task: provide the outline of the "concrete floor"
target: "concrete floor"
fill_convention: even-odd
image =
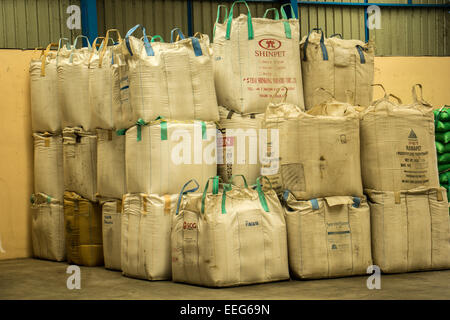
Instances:
[[[253,299],[257,300],[272,299],[294,300],[307,299],[450,299],[450,270],[444,271],[422,272],[392,275],[381,275],[381,290],[369,290],[366,286],[367,276],[332,279],[301,281],[287,281],[230,288],[214,289],[176,283],[168,281],[149,281],[133,279],[122,276],[120,272],[107,270],[102,267],[81,267],[81,290],[68,290],[66,286],[67,279],[70,275],[65,273],[69,264],[32,259],[18,259],[12,260],[0,261],[0,299],[158,299],[169,300],[184,299],[201,300],[226,299],[241,300]]]

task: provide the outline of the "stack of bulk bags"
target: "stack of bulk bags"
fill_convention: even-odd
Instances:
[[[212,178],[213,184],[212,193],[208,192],[209,180],[205,186],[204,193],[187,193],[198,190],[198,187],[188,191],[183,188],[180,195],[177,213],[173,218],[171,239],[172,253],[172,277],[174,281],[213,287],[223,287],[283,280],[289,279],[286,234],[286,225],[282,207],[274,190],[263,191],[259,177],[257,181],[256,190],[249,188],[244,180],[243,188],[225,183],[223,190],[219,190],[219,176]],[[189,185],[190,180],[185,186]]]
[[[295,278],[306,279],[329,278],[365,274],[367,269],[372,263],[370,227],[370,210],[365,197],[338,196],[313,199],[306,201],[298,201],[288,190],[283,194],[285,202],[285,212],[287,228],[289,249],[289,264],[291,273]]]
[[[114,132],[113,130],[101,129],[97,129],[97,192],[100,197],[120,199],[126,192],[125,162],[125,135],[120,131]]]
[[[123,51],[124,50],[123,41],[117,29],[110,29],[107,32],[104,40],[99,50],[94,52],[89,61],[89,106],[91,114],[91,128],[114,129],[125,129],[132,126],[137,118],[135,120],[129,99],[128,68]],[[108,46],[109,40],[113,41],[109,34],[115,32],[117,33],[118,41],[114,42],[112,46]]]
[[[420,186],[439,187],[435,142],[433,107],[419,97],[418,99],[413,86],[413,105],[402,105],[401,100],[390,94],[385,94],[384,98],[377,100],[361,114],[361,159],[364,188],[386,191],[408,190]],[[390,96],[396,98],[399,103],[389,100]],[[420,85],[415,85],[420,89]]]
[[[245,1],[237,1],[232,4],[227,20],[223,23],[216,22],[215,27],[213,46],[214,62],[214,77],[219,105],[229,108],[242,113],[263,113],[273,94],[280,85],[286,85],[292,93],[287,102],[303,107],[303,88],[300,64],[300,56],[298,47],[299,35],[299,24],[298,19],[287,19],[284,4],[281,9],[283,20],[275,20],[263,18],[252,18],[250,11]],[[244,3],[248,10],[247,16],[242,14],[237,18],[233,18],[233,8],[238,3]]]
[[[86,266],[94,266],[103,265],[102,226],[102,213],[99,205],[88,200],[73,192],[66,191],[64,197],[64,212],[65,232],[67,259],[69,263]]]
[[[35,193],[43,193],[59,201],[63,201],[64,191],[64,180],[63,157],[63,140],[61,135],[55,135],[47,132],[45,133],[34,133],[34,185]]]
[[[101,202],[102,212],[102,217],[103,225],[102,223],[103,246],[104,263],[106,268],[113,270],[121,270],[121,224],[122,200],[109,200]]]
[[[370,199],[373,255],[374,262],[384,273],[393,273],[428,270],[450,269],[450,239],[448,203],[445,189],[441,187],[432,188],[426,187],[418,187],[409,190],[395,191],[387,191],[365,190]]]
[[[136,194],[128,194],[124,196],[123,203],[121,247],[121,262],[123,274],[127,276],[137,278],[149,280],[166,280],[171,279],[171,258],[170,237],[172,216],[175,214],[178,194],[161,196],[153,194],[147,194],[140,193]]]
[[[268,177],[279,194],[289,189],[298,200],[307,200],[330,196],[362,196],[363,192],[361,179],[360,160],[359,120],[358,114],[350,104],[329,99],[305,113],[297,106],[283,102],[277,103],[270,103],[266,111],[264,127],[268,129],[268,145],[267,152],[272,154],[270,161],[262,167],[261,172]],[[279,139],[272,139],[272,135],[278,133]]]
[[[448,203],[445,189],[439,187],[435,143],[433,107],[416,94],[417,88],[422,89],[421,85],[414,85],[413,90],[413,104],[404,106],[398,97],[398,104],[389,100],[393,95],[385,94],[384,98],[377,100],[361,114],[361,150],[363,181],[371,210],[372,246],[374,264],[380,266],[382,272],[391,273],[448,268],[450,264],[449,229]]]
[[[337,100],[342,101],[348,101],[350,92],[352,97],[350,102],[354,105],[368,107],[372,101],[373,89],[371,86],[373,82],[374,72],[374,46],[370,43],[365,43],[359,40],[345,40],[335,37],[325,38],[323,31],[319,28],[314,28],[308,35],[304,37],[300,43],[301,63],[305,104],[307,110],[318,104],[322,103],[326,98],[313,94],[317,88],[323,88],[332,93]]]
[[[58,261],[63,261],[66,257],[66,253],[64,231],[64,215],[62,202],[43,193],[32,194],[31,201],[33,210],[31,221],[31,234],[33,253],[33,257]]]
[[[57,68],[58,58],[62,58],[67,57],[70,52],[67,47],[61,47],[61,43],[65,38],[61,38],[59,44],[50,43],[42,53],[40,59],[32,59],[30,63],[30,83],[32,132],[44,132],[61,133],[61,114],[60,104],[58,100],[57,75]],[[57,47],[58,51],[51,51],[51,47]]]
[[[63,131],[63,150],[64,172],[64,185],[66,191],[72,191],[91,201],[96,201],[97,179],[97,136],[90,133],[86,132],[79,127],[73,128],[65,128]]]
[[[131,35],[141,25],[137,25],[128,31],[125,38],[127,53],[126,57],[129,69],[129,81],[131,105],[134,113],[134,119],[141,118],[146,121],[150,121],[159,116],[180,120],[193,120],[218,121],[217,101],[215,92],[212,68],[212,60],[208,47],[209,41],[207,35],[203,35],[199,38],[193,37],[185,39],[182,33],[178,30],[181,40],[169,43],[159,42],[149,42],[143,27],[143,42]],[[172,31],[172,35],[176,29]]]
[[[449,196],[450,174],[450,119],[449,106],[446,106],[439,109],[434,110],[435,120],[435,141],[437,153],[438,161],[439,177],[439,181],[441,186],[446,188],[447,192],[447,196]]]
[[[218,134],[218,147],[217,151],[218,157],[218,174],[223,178],[224,182],[228,182],[232,175],[240,174],[245,175],[251,181],[255,181],[260,174],[260,163],[258,162],[259,150],[258,146],[259,140],[259,134],[264,118],[263,114],[241,114],[227,109],[223,107],[219,107],[219,113],[220,117],[219,128],[221,134]]]
[[[126,170],[127,192],[132,193],[141,193],[162,195],[167,194],[177,194],[187,180],[194,179],[205,183],[209,176],[217,174],[216,143],[216,126],[213,122],[193,121],[182,121],[159,119],[150,123],[145,123],[141,118],[137,125],[126,131]]]
[[[70,54],[66,57],[59,59],[57,67],[58,79],[58,93],[61,106],[62,128],[81,126],[84,130],[88,131],[92,129],[91,124],[91,112],[89,108],[89,72],[88,67],[89,59],[92,53],[92,48],[87,37],[81,35],[77,36],[71,48]],[[76,49],[77,41],[81,38],[85,38],[87,42],[88,46],[80,49]]]

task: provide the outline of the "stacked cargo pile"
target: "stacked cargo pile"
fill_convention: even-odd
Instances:
[[[103,265],[103,252],[101,226],[101,212],[97,197],[97,137],[92,122],[89,101],[89,76],[90,60],[94,54],[98,54],[97,39],[93,42],[93,47],[85,36],[77,36],[67,53],[61,56],[58,51],[57,76],[58,97],[63,133],[64,187],[64,206],[67,258],[68,262],[81,265],[90,266]],[[77,49],[77,44],[81,43],[84,38],[88,46]]]
[[[218,102],[220,106],[220,122],[221,138],[218,142],[218,166],[219,174],[226,183],[233,174],[243,174],[252,182],[259,176],[260,164],[257,158],[261,151],[258,142],[265,110],[275,91],[282,85],[288,86],[291,91],[287,102],[303,107],[303,90],[298,46],[299,32],[299,19],[288,19],[285,10],[289,7],[293,18],[295,16],[289,4],[283,5],[281,9],[281,21],[279,12],[276,8],[268,9],[262,18],[253,18],[245,1],[236,1],[232,6],[229,13],[227,7],[222,5],[218,7],[217,17],[214,29],[214,41],[212,45],[214,57],[214,76]],[[238,18],[233,18],[233,11],[236,3],[242,3],[246,5],[248,11],[247,15],[241,14]],[[225,18],[223,22],[219,22],[221,11],[225,11]],[[274,19],[266,18],[271,11]]]
[[[445,189],[439,186],[435,145],[433,107],[422,98],[422,86],[418,84],[412,88],[413,104],[406,105],[394,95],[385,93],[384,97],[377,100],[361,114],[361,151],[363,184],[370,201],[371,215],[372,248],[374,263],[379,266],[382,272],[391,273],[450,268],[449,226],[448,203]]]
[[[217,101],[214,86],[212,59],[209,50],[209,40],[207,35],[200,34],[196,37],[185,38],[182,32],[177,28],[172,30],[170,43],[163,42],[161,36],[155,36],[149,40],[142,26],[143,38],[139,39],[131,35],[141,26],[137,25],[127,32],[123,47],[128,68],[128,74],[131,107],[136,124],[126,130],[125,145],[125,165],[127,194],[123,198],[121,253],[121,266],[124,275],[149,280],[163,280],[172,278],[170,239],[172,217],[175,213],[177,196],[187,180],[194,179],[203,184],[208,178],[217,174],[216,148],[216,126],[214,122],[219,119]],[[174,34],[178,35],[179,40],[174,41]]]
[[[33,255],[38,258],[62,261],[66,259],[66,252],[64,238],[64,216],[63,207],[64,185],[63,158],[63,145],[61,131],[61,121],[59,103],[57,93],[57,68],[58,52],[61,56],[67,56],[68,52],[67,47],[60,47],[64,39],[60,39],[59,44],[50,44],[43,50],[39,59],[33,59],[30,64],[30,81],[31,99],[32,127],[34,142],[34,193],[31,198],[32,207],[37,209],[33,211],[31,229],[32,235]],[[50,50],[55,46],[59,51]]]
[[[437,155],[438,159],[439,181],[442,187],[446,188],[447,192],[447,197],[450,196],[449,192],[450,182],[450,107],[447,105],[439,109],[434,110],[435,123],[436,147]]]

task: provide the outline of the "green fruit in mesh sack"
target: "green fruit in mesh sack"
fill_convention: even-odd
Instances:
[[[435,119],[439,121],[444,121],[442,122],[450,121],[450,114],[448,108],[450,108],[450,107],[446,105],[446,106],[443,107],[435,110],[433,111],[435,116]]]
[[[450,164],[438,164],[438,169],[439,173],[442,173],[450,169]]]
[[[436,149],[438,154],[449,153],[450,153],[450,143],[446,144],[444,144],[438,141],[435,142],[436,146]]]
[[[435,131],[438,132],[445,132],[450,131],[450,122],[446,122],[438,121],[435,124]]]
[[[445,144],[449,142],[450,142],[450,131],[446,132],[436,132],[435,137],[436,140],[440,142]]]
[[[442,186],[448,189],[448,186],[450,178],[450,171],[446,171],[448,172],[441,173],[439,176],[439,180],[441,185]]]
[[[446,153],[438,155],[438,164],[445,164],[450,163],[450,153]]]

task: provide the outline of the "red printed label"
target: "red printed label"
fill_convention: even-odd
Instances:
[[[281,42],[275,39],[263,39],[259,41],[259,46],[264,49],[267,50],[276,50],[280,48],[281,46]]]

